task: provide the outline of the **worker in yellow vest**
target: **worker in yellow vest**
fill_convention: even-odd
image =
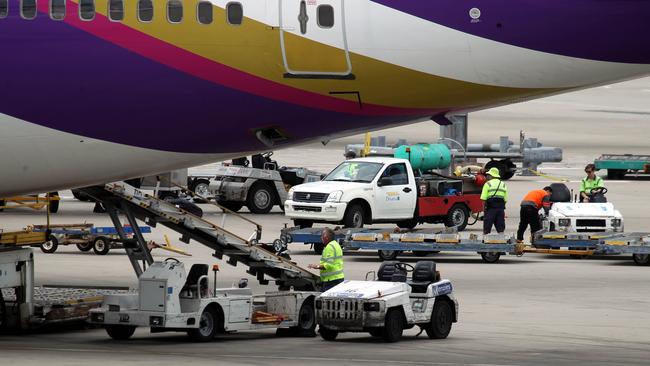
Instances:
[[[325,246],[323,250],[319,264],[310,264],[309,268],[320,270],[321,286],[321,291],[324,292],[343,282],[344,281],[343,252],[338,242],[334,239],[335,235],[333,230],[329,228],[325,228],[321,234],[321,238],[322,242]]]
[[[497,167],[493,167],[487,172],[488,180],[483,187],[480,199],[484,201],[485,206],[484,213],[484,217],[483,234],[490,234],[493,224],[499,234],[505,232],[505,210],[508,192],[505,184],[500,178],[500,173]]]

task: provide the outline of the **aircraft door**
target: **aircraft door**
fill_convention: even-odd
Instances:
[[[352,78],[352,70],[345,32],[344,0],[280,0],[279,10],[280,22],[280,37],[283,59],[287,77],[310,78]]]

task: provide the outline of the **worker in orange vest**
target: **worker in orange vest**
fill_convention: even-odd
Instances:
[[[547,215],[551,205],[552,188],[548,186],[540,190],[534,190],[529,192],[522,201],[520,207],[520,221],[517,233],[517,242],[523,244],[524,234],[528,226],[530,225],[531,233],[532,234],[541,229],[539,211],[542,207]]]

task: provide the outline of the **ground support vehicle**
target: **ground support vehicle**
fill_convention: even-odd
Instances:
[[[597,250],[602,253],[607,255],[612,254],[631,254],[634,262],[638,265],[646,266],[650,265],[650,233],[644,232],[646,233],[630,233],[614,235],[609,237],[600,239],[597,245]]]
[[[47,207],[49,213],[57,213],[59,208],[60,201],[60,197],[57,192],[51,192],[46,194],[42,197],[38,195],[20,196],[0,198],[0,213],[6,209],[25,208],[30,208],[35,210],[39,210],[45,207]]]
[[[267,213],[277,204],[283,210],[288,190],[292,187],[299,184],[318,181],[324,176],[320,173],[303,168],[280,167],[274,162],[264,164],[264,168],[259,168],[231,165],[218,167],[212,179],[200,178],[188,186],[201,196],[215,199],[219,205],[236,212],[245,205],[252,213],[262,214]]]
[[[187,274],[183,263],[171,258],[165,261],[153,263],[139,278],[139,292],[135,294],[124,294],[106,297],[103,308],[90,310],[90,322],[104,327],[111,339],[128,339],[138,327],[150,327],[152,332],[164,332],[168,331],[185,332],[195,341],[209,341],[221,333],[238,331],[285,328],[296,334],[315,335],[314,300],[318,292],[296,291],[270,292],[260,296],[254,296],[250,288],[208,288],[208,264],[194,264]]]
[[[417,173],[409,160],[394,158],[363,158],[345,161],[332,171],[323,181],[299,185],[290,190],[285,206],[285,214],[294,221],[295,226],[310,227],[316,222],[335,224],[342,224],[346,227],[359,228],[371,223],[393,223],[402,228],[413,228],[420,223],[443,223],[449,227],[455,226],[460,232],[469,224],[475,223],[483,209],[483,203],[480,199],[481,183],[474,177],[467,179],[456,179],[432,173],[421,174],[418,169]],[[473,222],[469,222],[472,215],[476,217]]]
[[[40,245],[40,249],[45,253],[55,253],[59,245],[68,245],[75,244],[80,251],[85,252],[92,250],[98,255],[106,255],[112,249],[123,248],[122,243],[117,231],[114,227],[96,227],[92,224],[67,224],[63,225],[34,225],[33,230],[37,232],[49,232],[48,240]],[[124,229],[129,239],[133,238],[133,229],[129,226],[125,226]],[[151,228],[147,226],[142,226],[138,229],[143,233],[151,233]]]
[[[335,231],[335,235],[344,250],[370,250],[377,251],[380,260],[393,260],[405,252],[411,252],[417,256],[425,256],[443,251],[448,252],[477,252],[485,262],[492,263],[497,262],[502,254],[510,254],[517,255],[522,253],[524,247],[516,245],[516,241],[512,235],[502,234],[490,234],[480,237],[474,234],[466,235],[451,231],[447,232],[431,229],[403,230],[381,229],[340,229]],[[304,242],[314,244],[315,251],[322,250],[322,244],[318,245],[321,229],[315,228],[307,229],[294,228],[283,230],[279,240],[288,243]]]
[[[33,251],[29,248],[19,248],[0,245],[0,300],[0,331],[7,330],[26,330],[57,323],[72,321],[85,321],[90,310],[101,306],[104,297],[109,294],[128,293],[128,289],[118,288],[82,288],[43,286],[34,287],[34,268]]]
[[[623,179],[628,174],[650,174],[650,155],[622,154],[603,154],[593,162],[597,170],[607,170],[607,178],[612,180]]]
[[[331,342],[342,332],[367,332],[376,337],[381,337],[388,342],[398,341],[402,336],[403,330],[418,326],[432,339],[444,339],[449,335],[453,323],[458,321],[458,303],[453,294],[453,286],[449,280],[440,278],[440,273],[436,271],[436,264],[432,261],[419,261],[414,267],[409,264],[395,261],[383,262],[377,273],[377,281],[347,281],[334,287],[316,298],[316,317],[321,337]],[[407,278],[407,272],[411,272],[411,279]]]

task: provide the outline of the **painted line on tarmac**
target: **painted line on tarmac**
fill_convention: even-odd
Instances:
[[[503,364],[481,363],[436,362],[426,361],[407,361],[379,359],[364,359],[342,358],[314,357],[300,357],[261,355],[247,355],[225,354],[219,354],[219,358],[250,359],[262,359],[308,361],[345,362],[384,364],[407,365],[438,365],[442,366],[453,365],[476,366],[511,366]],[[109,353],[113,354],[117,353],[134,355],[138,354],[135,350],[131,351],[108,349],[91,349],[69,348],[28,347],[13,347],[2,347],[2,350],[25,351],[65,352],[86,353]],[[165,352],[155,352],[156,356],[196,357],[197,353]],[[148,356],[143,353],[142,356]]]

